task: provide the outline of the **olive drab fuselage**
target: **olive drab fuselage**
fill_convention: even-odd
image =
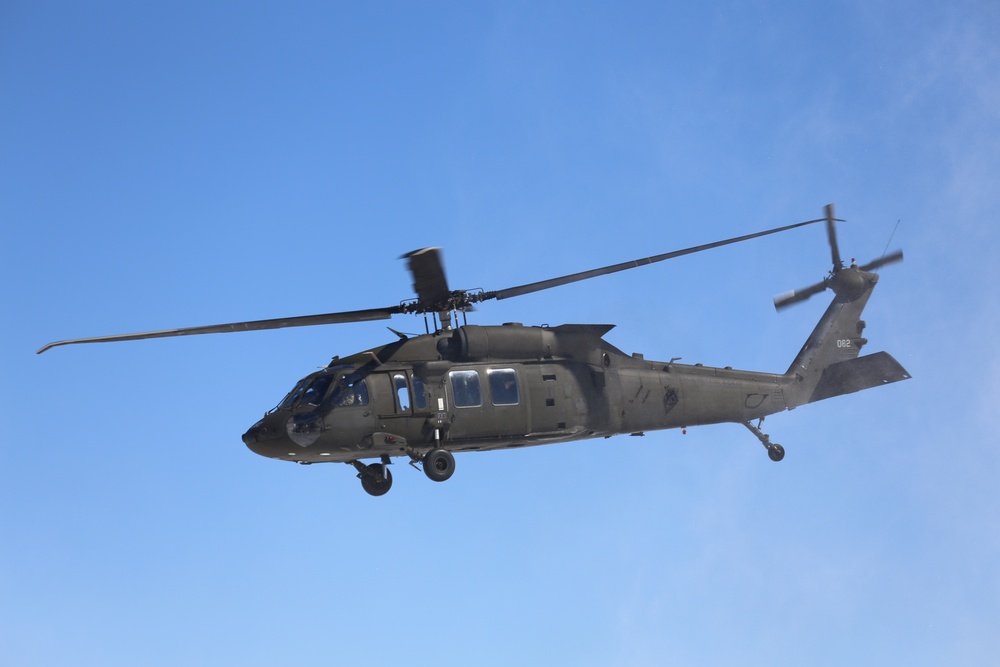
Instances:
[[[302,379],[289,394],[242,436],[251,451],[267,457],[306,464],[337,461],[353,465],[366,492],[377,497],[390,490],[392,457],[406,456],[434,482],[449,480],[455,469],[454,452],[502,449],[726,422],[743,424],[757,439],[774,462],[784,459],[784,448],[760,429],[765,416],[805,404],[910,378],[905,369],[886,352],[858,356],[864,344],[862,312],[878,280],[877,268],[903,260],[899,250],[862,265],[843,265],[836,239],[834,208],[830,204],[821,218],[498,290],[452,290],[447,283],[440,248],[423,248],[404,255],[417,297],[388,307],[64,340],[46,344],[38,352],[69,344],[110,342],[379,320],[405,314],[430,315],[437,333],[410,337],[341,359]],[[627,355],[602,339],[612,325],[565,325],[549,328],[518,325],[452,327],[452,322],[484,301],[507,299],[798,228],[825,221],[833,268],[820,282],[779,296],[773,303],[778,310],[829,290],[835,297],[786,372],[777,374],[645,360],[641,355]]]
[[[273,458],[309,463],[407,455],[417,458],[440,446],[452,451],[491,450],[723,422],[744,422],[785,410],[782,375],[648,361],[637,355],[627,355],[602,339],[609,325],[567,325],[550,328],[510,324],[502,326],[472,326],[410,338],[346,358],[334,360],[328,367],[303,379],[288,397],[244,435],[244,442],[256,453]]]

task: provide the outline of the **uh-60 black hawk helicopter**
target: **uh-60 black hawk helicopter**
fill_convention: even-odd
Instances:
[[[365,492],[379,497],[391,489],[391,457],[406,456],[433,481],[449,480],[455,469],[454,452],[496,450],[726,422],[743,424],[765,446],[771,460],[781,461],[785,450],[760,430],[764,417],[808,403],[910,378],[902,366],[885,351],[860,357],[865,323],[859,318],[878,280],[875,269],[903,258],[899,251],[863,265],[844,266],[837,247],[833,206],[828,205],[822,218],[499,291],[450,290],[437,247],[405,254],[417,297],[393,307],[61,341],[44,346],[39,353],[58,345],[256,330],[385,319],[397,314],[424,314],[426,334],[411,337],[395,331],[399,340],[342,358],[335,357],[328,366],[303,378],[283,400],[243,435],[244,444],[261,456],[300,463],[343,462],[355,466]],[[622,352],[601,338],[614,325],[502,326],[467,325],[466,314],[476,302],[517,296],[825,221],[832,254],[832,271],[818,284],[774,298],[779,309],[830,288],[835,298],[786,372],[778,374],[652,361]],[[452,327],[461,312],[463,325]]]

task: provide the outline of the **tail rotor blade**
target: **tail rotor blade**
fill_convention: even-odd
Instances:
[[[843,267],[836,236],[835,223],[836,219],[834,215],[834,206],[832,203],[825,206],[826,224],[833,265],[833,270],[836,271]]]
[[[886,265],[902,261],[903,259],[903,252],[900,250],[873,261],[860,267],[860,270],[865,271],[872,271]]]
[[[791,305],[805,300],[823,291],[827,288],[826,281],[802,289],[796,290],[779,295],[774,298],[774,305],[776,310],[780,310]]]

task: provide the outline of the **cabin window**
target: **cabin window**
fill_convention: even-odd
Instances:
[[[515,405],[519,403],[519,394],[515,369],[490,369],[488,373],[492,404],[497,406],[506,405]]]
[[[397,398],[397,406],[400,411],[409,411],[410,407],[410,398],[408,386],[405,374],[400,373],[393,376],[393,383]]]
[[[415,409],[420,410],[427,410],[427,401],[425,387],[423,380],[419,377],[413,374],[412,378],[413,388],[413,400]]]
[[[482,405],[482,395],[479,375],[477,371],[473,370],[460,370],[449,372],[454,398],[455,407],[478,407]]]

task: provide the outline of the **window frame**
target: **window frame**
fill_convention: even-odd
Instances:
[[[458,369],[449,371],[449,381],[451,388],[454,406],[457,408],[475,408],[482,407],[483,403],[483,395],[481,378],[477,369]],[[463,387],[459,387],[455,382],[460,378],[467,378],[470,383]],[[468,401],[474,398],[479,401],[475,403]],[[471,385],[474,378],[474,391]]]
[[[413,408],[413,399],[406,373],[401,370],[392,374],[391,380],[395,394],[396,410],[402,413],[410,413]],[[406,400],[404,405],[404,397]]]
[[[428,407],[428,402],[426,388],[426,384],[422,378],[415,374],[410,374],[411,388],[411,395],[412,407],[414,411],[426,411]]]
[[[516,369],[512,368],[498,368],[494,369],[487,369],[488,383],[490,388],[491,400],[492,405],[500,407],[503,406],[515,406],[520,404],[520,392],[518,379]],[[503,396],[509,390],[503,389],[501,385],[498,391],[498,384],[507,381],[506,377],[513,380],[513,400],[506,400],[510,396]],[[498,401],[498,394],[505,399],[503,402]],[[494,378],[499,378],[495,382]],[[500,380],[501,377],[505,378]]]

